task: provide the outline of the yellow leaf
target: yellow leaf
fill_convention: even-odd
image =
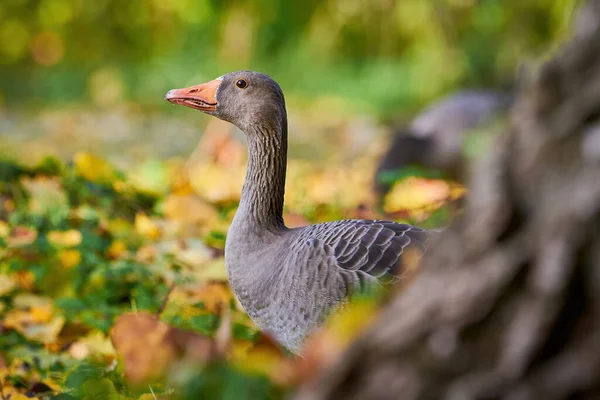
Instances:
[[[143,213],[137,213],[135,219],[135,224],[134,222],[135,229],[139,234],[147,238],[152,239],[156,239],[161,236],[161,232],[157,225],[148,216]]]
[[[13,329],[20,333],[28,339],[46,343],[55,341],[58,335],[62,329],[65,321],[62,316],[52,316],[48,321],[44,310],[40,309],[24,310],[13,309],[7,313],[4,319],[3,324],[5,328]],[[45,319],[42,323],[38,319]]]
[[[71,229],[66,231],[52,231],[48,232],[47,237],[50,243],[56,246],[71,247],[78,246],[82,240],[82,236],[81,232],[75,229]]]
[[[2,296],[10,292],[16,287],[16,283],[13,277],[6,274],[0,274],[0,296]]]
[[[436,208],[443,202],[450,199],[450,187],[447,181],[439,180],[431,180],[419,178],[409,178],[396,183],[388,194],[384,197],[384,210],[390,213],[400,211],[414,211],[433,206]]]
[[[183,222],[187,224],[212,225],[218,220],[218,211],[195,194],[182,195],[170,194],[166,199],[164,203],[164,214],[166,218]]]
[[[4,394],[9,397],[5,397],[11,400],[35,400],[40,398],[38,397],[29,397],[21,393],[16,392],[16,391],[17,390],[13,388],[9,388],[9,390],[5,393]],[[13,392],[11,390],[16,390]]]
[[[109,337],[105,336],[105,334],[99,331],[94,331],[76,341],[69,349],[69,353],[74,357],[78,359],[82,359],[90,356],[97,357],[115,357],[115,350]]]
[[[90,181],[105,184],[109,184],[118,178],[118,175],[115,168],[105,160],[86,152],[77,152],[74,157],[74,161],[75,171],[81,176]]]
[[[275,382],[282,384],[286,384],[289,380],[292,371],[286,356],[280,347],[272,339],[262,334],[260,338],[256,343],[250,343],[246,341],[234,341],[230,355],[230,362],[238,369],[247,373],[256,374],[262,374],[268,376]]]
[[[243,361],[247,356],[249,352],[252,348],[254,344],[252,341],[247,340],[233,339],[232,344],[230,355],[231,360],[238,360]]]
[[[116,239],[112,242],[108,249],[108,254],[113,258],[118,258],[122,255],[127,252],[127,247],[125,243],[121,240]]]
[[[35,323],[44,323],[49,322],[52,318],[52,309],[51,305],[43,305],[41,306],[35,306],[30,309],[30,313],[31,321]]]
[[[4,238],[8,237],[10,233],[10,229],[8,224],[4,221],[0,220],[0,238]]]
[[[80,264],[81,260],[81,254],[79,250],[73,249],[63,249],[58,252],[58,257],[62,266],[68,269],[72,268]]]
[[[450,196],[452,199],[456,199],[461,197],[466,194],[467,190],[464,186],[457,184],[452,184],[451,187],[450,192]]]
[[[171,293],[170,300],[181,300],[187,304],[203,303],[206,311],[213,313],[217,313],[220,307],[228,305],[233,295],[233,294],[228,284],[224,283],[211,282],[199,285],[197,284],[189,284],[184,286],[180,285]],[[204,313],[199,307],[190,307],[190,316]]]

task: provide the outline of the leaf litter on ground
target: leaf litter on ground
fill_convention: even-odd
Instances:
[[[358,301],[334,317],[308,341],[303,358],[295,358],[265,334],[260,333],[240,307],[227,282],[223,252],[227,228],[233,218],[245,172],[245,151],[216,124],[198,147],[196,156],[187,163],[177,160],[147,163],[126,175],[100,156],[79,152],[69,164],[50,157],[35,165],[26,167],[10,160],[0,162],[0,235],[0,394],[6,398],[106,399],[193,398],[216,398],[223,393],[252,393],[255,398],[280,398],[287,390],[333,362],[376,313],[376,299]],[[352,166],[326,167],[291,159],[286,194],[285,218],[294,226],[347,217],[383,217],[366,191],[356,187],[370,187],[372,159],[353,160]],[[384,212],[410,222],[438,218],[449,202],[463,193],[444,181],[406,178],[398,183],[384,203]]]

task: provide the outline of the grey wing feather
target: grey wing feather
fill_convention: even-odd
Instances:
[[[324,246],[329,248],[339,267],[347,271],[352,271],[356,273],[359,280],[376,278],[383,279],[388,275],[392,278],[401,276],[404,270],[402,255],[406,248],[410,247],[415,248],[421,253],[425,253],[425,244],[433,233],[418,227],[388,221],[368,220],[345,220],[309,226],[303,229],[301,238],[308,239],[316,239]]]

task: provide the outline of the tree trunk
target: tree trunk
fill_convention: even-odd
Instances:
[[[423,262],[423,270],[413,283],[391,301],[371,328],[321,377],[300,390],[297,399],[533,399],[600,398],[600,0],[590,0],[576,19],[574,38],[537,72],[537,76],[523,88],[512,113],[511,125],[482,163],[472,180],[470,198],[463,214],[439,238]]]

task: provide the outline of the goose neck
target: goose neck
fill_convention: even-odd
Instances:
[[[287,153],[287,121],[284,116],[278,123],[266,123],[251,127],[247,133],[248,141],[248,162],[245,182],[243,186],[241,199],[236,218],[240,217],[245,221],[260,229],[277,230],[284,228],[283,215],[283,209],[286,173]]]

